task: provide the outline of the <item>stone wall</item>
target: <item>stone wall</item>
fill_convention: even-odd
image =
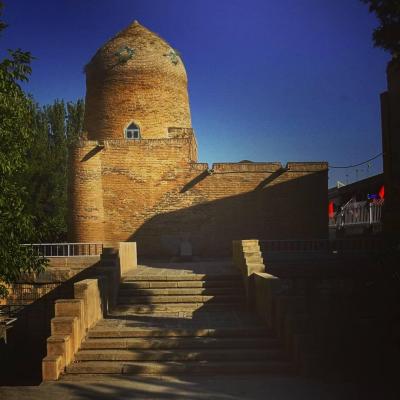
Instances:
[[[76,279],[75,277],[88,273],[100,265],[100,256],[94,256],[54,257],[48,257],[48,266],[39,274],[33,274],[24,276],[18,281],[12,285],[6,285],[9,292],[8,297],[0,299],[0,305],[28,305],[48,294],[53,292],[61,285],[65,282]],[[60,288],[64,293],[69,290],[67,285]]]
[[[268,263],[263,267],[257,239],[233,242],[233,262],[240,270],[246,281],[248,303],[258,316],[277,337],[291,357],[298,372],[304,375],[318,376],[323,378],[365,382],[369,381],[380,382],[383,389],[389,381],[397,382],[396,370],[400,353],[399,345],[400,323],[398,318],[399,286],[392,274],[398,264],[398,257],[369,258],[369,264],[363,260],[362,266],[353,264],[361,257],[337,257],[334,253],[330,258],[318,259],[317,263],[306,263],[295,261],[290,257],[272,269]]]
[[[74,360],[75,354],[81,346],[82,342],[86,336],[88,330],[107,314],[107,301],[108,283],[106,278],[100,278],[96,279],[88,279],[80,281],[74,284],[74,299],[60,299],[55,302],[55,316],[51,321],[51,336],[47,338],[47,355],[42,362],[42,379],[45,381],[57,380],[66,367]]]
[[[0,384],[15,385],[38,384],[42,379],[42,360],[46,353],[46,338],[53,334],[53,326],[50,322],[57,312],[53,304],[60,299],[66,300],[76,298],[76,282],[94,279],[99,279],[107,295],[103,302],[104,309],[112,308],[116,304],[121,272],[133,269],[136,264],[135,251],[136,245],[132,243],[123,243],[123,249],[103,249],[102,256],[78,257],[68,257],[51,258],[49,267],[40,275],[24,283],[20,283],[11,288],[11,295],[5,300],[5,304],[21,304],[25,305],[15,312],[16,320],[7,332],[7,344],[0,340],[0,359],[8,361],[0,364]],[[55,341],[55,348],[62,348],[64,342]],[[24,296],[20,298],[22,286],[25,291]],[[55,360],[56,366],[62,368],[62,364]],[[126,257],[127,252],[130,257]]]
[[[193,136],[183,138],[132,141],[114,140],[101,142],[83,141],[71,153],[70,199],[71,203],[70,233],[72,241],[85,242],[101,241],[109,244],[128,240],[137,242],[139,254],[156,256],[178,254],[180,241],[187,240],[192,244],[194,254],[203,256],[230,255],[232,239],[259,237],[267,239],[327,238],[327,163],[288,163],[285,169],[280,163],[216,163],[210,170],[208,164],[197,162],[197,147]]]

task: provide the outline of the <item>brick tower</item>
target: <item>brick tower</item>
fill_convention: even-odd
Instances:
[[[260,237],[265,239],[322,238],[327,236],[327,164],[323,162],[288,163],[285,167],[276,162],[215,163],[211,166],[198,162],[196,138],[192,129],[185,68],[178,52],[162,39],[135,21],[100,48],[85,68],[87,81],[85,121],[87,140],[82,140],[71,148],[69,174],[69,240],[76,242],[102,242],[112,246],[123,241],[137,241],[139,254],[153,257],[178,255],[183,243],[191,242],[194,256],[227,256],[231,254],[232,240]],[[251,138],[251,132],[246,132],[246,137]]]
[[[191,128],[191,121],[187,85],[187,78],[186,71],[178,52],[171,47],[167,42],[135,21],[135,22],[119,33],[100,48],[86,67],[86,108],[84,125],[89,139],[96,140],[123,139],[127,134],[132,136],[127,138],[159,139],[173,136],[174,128]]]

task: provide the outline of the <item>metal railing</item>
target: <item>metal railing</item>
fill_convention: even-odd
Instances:
[[[34,282],[32,283],[16,283],[7,286],[8,293],[6,300],[0,300],[0,303],[4,301],[5,305],[24,305],[29,304],[39,299],[45,295],[49,293],[55,289],[59,286],[61,282],[41,283]],[[1,309],[2,305],[0,305],[0,315],[1,313]]]
[[[347,226],[364,225],[364,226],[380,224],[381,222],[383,205],[379,204],[369,203],[371,204],[360,206],[352,206],[346,207],[339,211],[337,211],[333,218],[329,218],[329,226],[334,227],[341,228]]]
[[[296,252],[294,253],[303,252],[310,252],[328,250],[329,248],[329,241],[322,239],[313,239],[311,240],[260,240],[260,244],[264,251],[271,252]]]
[[[17,315],[19,311],[20,311],[24,308],[20,306],[18,306],[1,305],[0,308],[0,341],[3,340],[7,345],[7,330],[11,328],[12,328],[13,324],[17,319]]]
[[[23,244],[23,246],[27,246],[31,247],[36,255],[44,257],[66,257],[89,256],[97,256],[103,253],[103,243],[40,243],[38,244]]]
[[[334,239],[335,240],[323,239],[297,240],[260,240],[260,245],[263,252],[270,253],[325,253],[348,252],[371,251],[375,251],[381,249],[383,245],[383,239],[370,237],[368,238]]]

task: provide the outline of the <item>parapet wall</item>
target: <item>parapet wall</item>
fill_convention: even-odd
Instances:
[[[188,240],[192,245],[194,254],[204,256],[230,255],[232,240],[257,237],[268,239],[327,238],[327,164],[323,162],[317,163],[288,163],[284,168],[279,162],[265,163],[216,163],[210,168],[206,163],[197,163],[197,146],[192,137],[135,141],[113,140],[101,142],[86,141],[81,143],[71,154],[72,174],[70,193],[71,199],[71,241],[103,241],[110,244],[120,241],[132,240],[137,242],[139,254],[155,256],[178,254],[180,242]]]

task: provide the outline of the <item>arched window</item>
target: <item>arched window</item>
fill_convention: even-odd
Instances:
[[[136,140],[140,139],[140,129],[136,124],[132,123],[125,129],[125,138],[131,140]]]

